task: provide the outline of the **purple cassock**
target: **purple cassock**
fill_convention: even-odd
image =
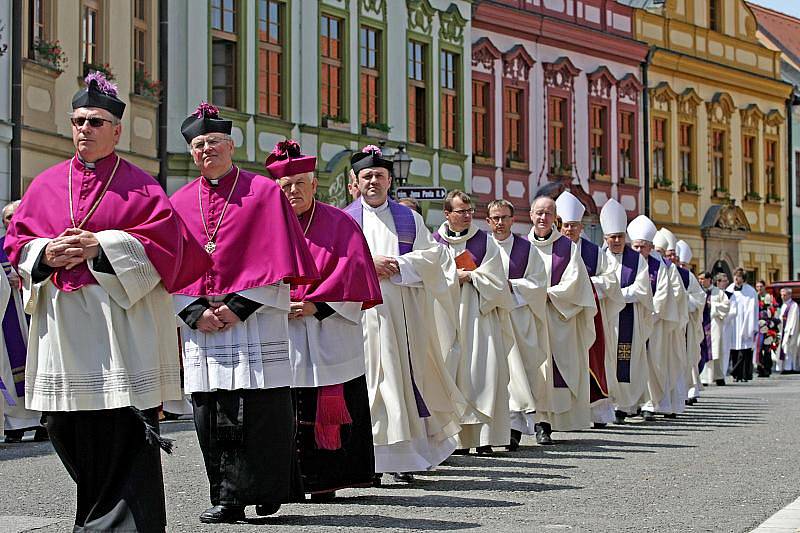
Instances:
[[[19,321],[19,316],[14,299],[12,295],[4,312],[2,324],[3,334],[14,380],[13,384],[8,384],[11,390],[7,388],[0,377],[0,391],[5,397],[9,405],[14,406],[17,398],[25,398],[25,369],[27,350],[26,342]],[[12,267],[7,255],[2,249],[6,236],[0,238],[0,262],[3,266],[4,274],[8,275]]]

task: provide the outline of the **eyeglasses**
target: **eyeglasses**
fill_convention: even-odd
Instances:
[[[460,216],[465,216],[469,215],[470,216],[474,215],[476,209],[472,208],[468,209],[454,210],[450,211],[451,213],[456,214]]]
[[[70,120],[73,126],[79,128],[83,127],[86,122],[93,128],[98,128],[102,127],[105,122],[112,123],[114,122],[100,117],[72,117]]]
[[[490,220],[496,223],[499,223],[513,218],[512,216],[508,215],[504,215],[502,216],[492,216],[488,217]]]
[[[191,147],[196,150],[201,150],[205,147],[213,148],[218,146],[226,140],[222,138],[212,137],[213,138],[208,138],[203,141],[196,141],[191,144]]]

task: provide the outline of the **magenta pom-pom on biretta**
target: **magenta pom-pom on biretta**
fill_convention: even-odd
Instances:
[[[279,179],[285,177],[314,171],[316,167],[316,156],[303,155],[299,144],[296,140],[287,139],[276,144],[274,149],[267,158],[265,162],[265,167],[273,179]]]
[[[78,91],[74,96],[72,102],[73,109],[87,107],[105,109],[117,118],[122,118],[126,106],[127,105],[118,98],[118,89],[116,85],[109,81],[103,73],[98,71],[92,71],[84,78],[85,88]]]
[[[369,168],[385,168],[391,173],[393,169],[393,162],[383,157],[381,149],[377,146],[373,145],[367,145],[359,152],[353,153],[350,161],[353,172],[358,176],[360,171]]]
[[[181,126],[181,133],[189,145],[195,137],[212,133],[222,133],[230,136],[232,129],[232,121],[219,118],[219,109],[215,106],[207,102],[201,102],[193,113],[184,120]]]

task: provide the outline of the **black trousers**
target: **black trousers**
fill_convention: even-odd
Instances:
[[[297,458],[303,486],[300,490],[306,493],[321,493],[333,491],[342,488],[372,486],[375,466],[371,419],[367,386],[364,375],[344,383],[344,398],[352,423],[340,427],[341,448],[337,450],[326,450],[318,448],[315,437],[315,425],[318,388],[293,388],[293,400],[297,425],[296,444],[298,452]]]
[[[46,413],[46,424],[52,445],[70,475],[77,485],[77,505],[74,532],[123,532],[161,533],[165,531],[166,521],[165,500],[159,448],[146,442],[144,424],[130,408],[108,410]],[[150,409],[143,412],[154,427],[158,427],[157,409]]]
[[[291,502],[290,488],[300,484],[293,481],[297,473],[293,445],[295,428],[290,388],[283,387],[272,389],[240,390],[193,393],[194,420],[210,486],[210,498],[212,505],[233,505],[242,506]]]
[[[732,370],[731,374],[735,381],[747,381],[752,379],[753,375],[753,349],[732,350],[731,351]]]
[[[772,355],[770,347],[766,346],[761,346],[759,353],[757,369],[757,375],[760,377],[769,377],[771,374],[773,364]]]

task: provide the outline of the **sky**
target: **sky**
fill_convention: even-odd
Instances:
[[[800,0],[748,0],[752,3],[760,5],[778,11],[788,14],[795,17],[800,18]]]

